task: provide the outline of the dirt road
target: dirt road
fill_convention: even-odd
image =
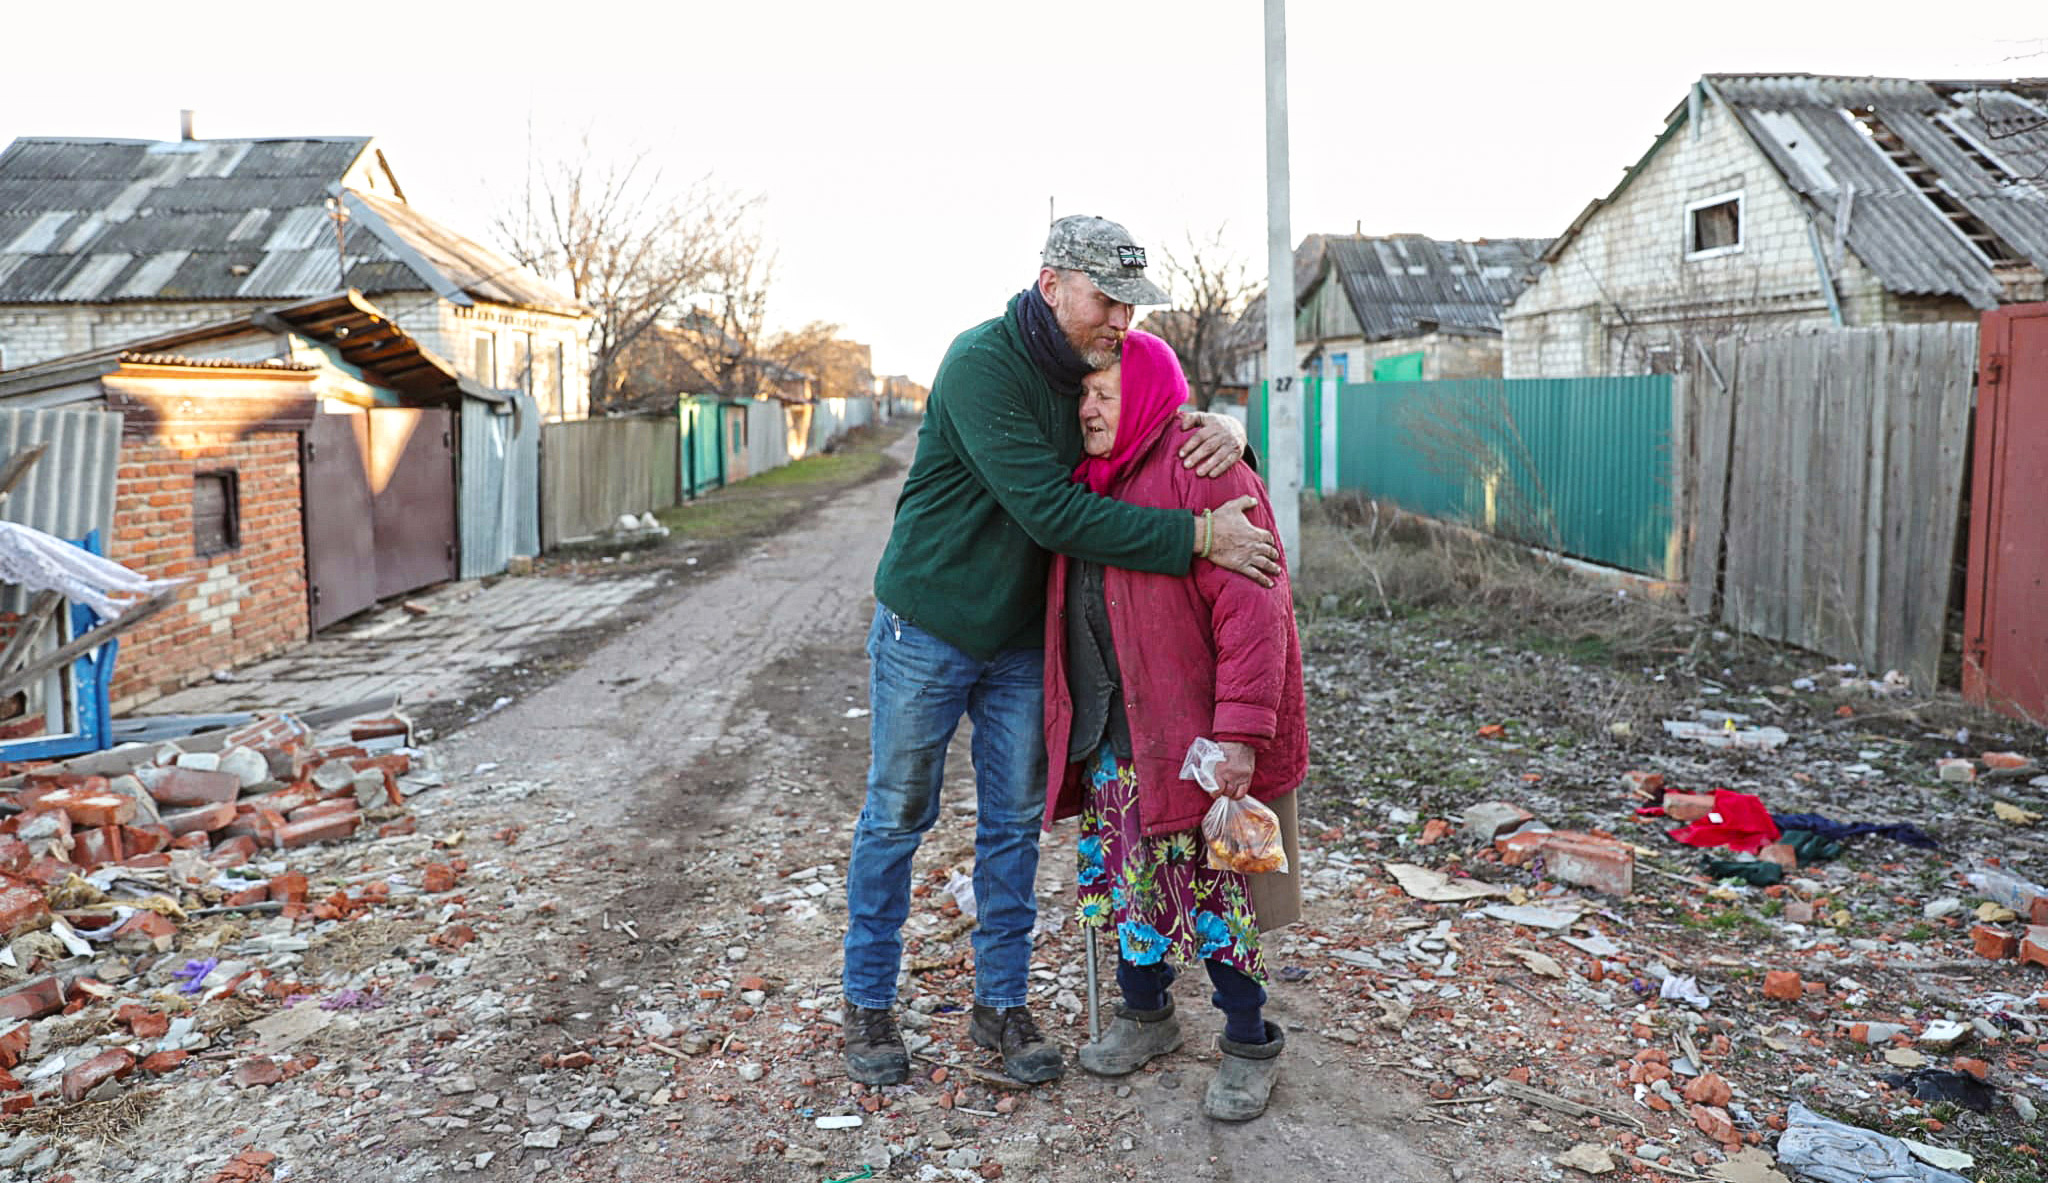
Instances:
[[[416,1147],[447,1162],[487,1154],[489,1177],[530,1177],[540,1156],[584,1178],[818,1180],[872,1166],[887,1177],[1273,1179],[1464,1179],[1456,1128],[1411,1123],[1426,1100],[1345,1045],[1318,1037],[1327,1015],[1282,984],[1273,993],[1292,1042],[1284,1081],[1268,1119],[1233,1129],[1199,1117],[1198,1102],[1216,1058],[1206,991],[1183,984],[1180,999],[1192,1021],[1188,1048],[1123,1085],[1075,1075],[1030,1093],[991,1088],[979,1071],[988,1059],[966,1041],[960,1009],[969,1001],[965,930],[935,890],[913,917],[914,1012],[931,1070],[878,1097],[842,1080],[835,1046],[844,859],[866,759],[864,638],[871,575],[886,538],[899,475],[851,491],[802,529],[766,540],[718,577],[683,590],[564,679],[443,744],[448,769],[497,764],[535,786],[514,812],[483,806],[462,819],[474,832],[525,820],[528,844],[582,834],[523,863],[523,873],[549,885],[555,941],[505,929],[492,960],[470,967],[470,977],[533,987],[532,1025],[466,1069],[511,1115],[511,1138],[470,1129]],[[1079,936],[1065,919],[1073,872],[1071,834],[1047,840],[1035,1004],[1070,1047],[1081,1040]],[[968,860],[974,819],[964,733],[950,762],[948,811],[919,858],[920,883]],[[606,1119],[622,1137],[528,1150],[519,1110],[588,1112],[604,1087],[637,1099]],[[601,1048],[594,1068],[541,1071],[538,1058],[590,1043]],[[821,1131],[817,1117],[859,1115],[860,1129]],[[650,1072],[663,1082],[665,1104],[647,1104]],[[914,436],[892,449],[906,461]],[[613,1077],[640,1074],[622,1091]]]

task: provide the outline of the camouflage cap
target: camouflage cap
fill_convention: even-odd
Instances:
[[[1146,251],[1133,242],[1130,233],[1117,223],[1099,217],[1077,215],[1059,218],[1052,224],[1042,254],[1042,265],[1084,272],[1102,292],[1123,303],[1135,305],[1163,305],[1171,302],[1166,293],[1145,277]]]

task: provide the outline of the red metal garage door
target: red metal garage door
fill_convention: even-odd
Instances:
[[[312,629],[316,631],[372,605],[376,599],[376,564],[368,476],[364,458],[368,452],[368,417],[361,414],[336,414],[316,413],[302,440],[305,543]]]
[[[457,577],[457,509],[452,412],[438,409],[380,408],[369,411],[372,513],[376,544],[376,593],[379,600]]]
[[[303,439],[306,544],[312,627],[315,631],[364,609],[382,599],[456,577],[457,512],[452,412],[438,409],[378,408],[356,413],[319,413]]]
[[[1982,320],[1979,386],[1972,480],[1971,527],[1965,631],[1964,693],[1972,700],[2039,721],[2048,720],[2048,511],[2048,384],[2048,304],[2010,306],[1987,313]]]

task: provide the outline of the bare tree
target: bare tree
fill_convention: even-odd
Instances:
[[[631,399],[629,354],[643,356],[662,326],[674,324],[736,267],[751,271],[760,243],[747,229],[748,216],[757,202],[720,189],[707,177],[680,186],[669,183],[644,151],[624,160],[602,160],[585,136],[574,153],[541,167],[520,202],[495,218],[494,231],[516,261],[564,285],[596,314],[590,335],[592,408],[611,408]],[[765,275],[759,300],[765,302]]]
[[[1248,275],[1246,262],[1223,244],[1224,230],[1219,227],[1209,238],[1198,240],[1190,231],[1182,248],[1161,250],[1165,276],[1175,306],[1148,319],[1144,327],[1160,336],[1174,351],[1187,374],[1196,406],[1208,410],[1232,375],[1243,346],[1236,327],[1257,286]]]

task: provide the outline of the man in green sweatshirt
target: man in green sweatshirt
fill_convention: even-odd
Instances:
[[[1042,740],[1044,597],[1050,551],[1147,573],[1184,574],[1197,556],[1265,583],[1279,571],[1272,537],[1243,516],[1251,497],[1229,503],[1208,525],[1184,510],[1136,506],[1093,494],[1070,477],[1083,452],[1078,410],[1081,377],[1116,360],[1135,305],[1169,302],[1145,276],[1146,254],[1120,225],[1097,217],[1068,217],[1052,225],[1036,284],[1011,299],[1006,313],[956,337],[934,380],[914,458],[875,581],[877,608],[867,641],[871,670],[871,765],[847,874],[849,925],[844,945],[845,1051],[849,1078],[872,1085],[901,1082],[909,1061],[893,1016],[913,854],[938,815],[945,753],[963,713],[972,720],[978,804],[973,885],[978,914],[971,1037],[1003,1056],[1006,1072],[1025,1083],[1051,1080],[1063,1072],[1062,1052],[1040,1034],[1026,1006],[1046,759]],[[1243,453],[1243,428],[1225,416],[1197,416],[1203,421],[1183,460],[1209,476],[1228,468]]]

